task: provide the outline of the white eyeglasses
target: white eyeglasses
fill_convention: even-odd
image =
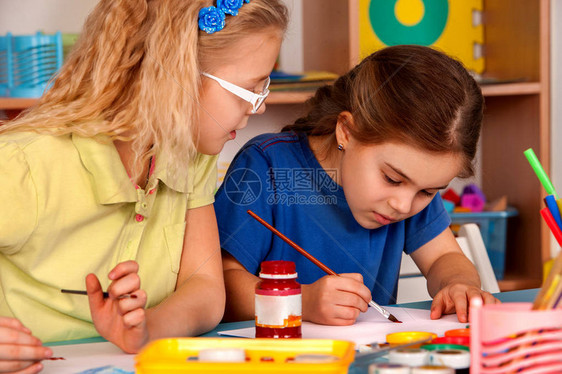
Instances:
[[[251,91],[245,89],[234,84],[212,75],[207,73],[200,73],[203,75],[218,82],[220,86],[235,95],[248,102],[252,104],[253,108],[251,113],[256,113],[259,109],[267,97],[270,92],[268,88],[270,84],[270,76],[265,80],[264,85],[260,93],[255,93]]]

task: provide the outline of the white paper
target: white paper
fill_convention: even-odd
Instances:
[[[112,365],[120,369],[132,372],[134,371],[134,359],[135,355],[124,353],[121,349],[109,342],[99,342],[95,343],[89,343],[70,345],[53,346],[49,347],[53,350],[53,357],[63,357],[65,360],[43,360],[44,369],[41,374],[75,374],[86,370]]]
[[[308,322],[303,322],[302,327],[302,338],[346,340],[355,342],[357,344],[367,344],[375,342],[385,342],[387,334],[396,332],[411,331],[422,331],[435,333],[438,336],[443,336],[445,331],[453,329],[465,328],[467,323],[459,323],[456,314],[447,315],[437,320],[430,320],[430,310],[395,307],[384,307],[393,315],[403,323],[394,323],[386,319],[379,313],[370,307],[367,312],[360,315],[355,324],[348,326],[332,326],[320,325]],[[255,327],[223,331],[218,331],[218,335],[251,338],[255,338]]]

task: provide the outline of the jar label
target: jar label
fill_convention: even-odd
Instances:
[[[301,326],[302,314],[302,298],[300,293],[296,295],[280,296],[261,295],[257,294],[255,296],[255,305],[256,327],[280,328],[295,327]]]

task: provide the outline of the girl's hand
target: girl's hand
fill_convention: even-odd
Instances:
[[[500,301],[490,294],[474,286],[460,283],[455,283],[446,286],[439,291],[433,299],[430,316],[431,319],[438,319],[444,314],[451,314],[456,312],[459,322],[463,323],[468,322],[468,308],[470,299],[476,297],[480,297],[483,301],[484,304],[489,304],[500,303]]]
[[[320,324],[331,325],[352,325],[356,320],[360,312],[366,312],[368,308],[368,303],[371,299],[371,294],[369,290],[363,283],[363,278],[361,274],[355,273],[350,273],[339,276],[329,275],[321,278],[312,284],[302,285],[303,309],[303,319],[309,321]]]
[[[17,319],[5,317],[0,317],[0,373],[9,373],[26,374],[37,373],[42,370],[43,366],[39,361],[46,359],[52,356],[52,350],[46,347],[43,347],[41,341],[32,335],[30,330],[23,326],[21,322]]]
[[[109,297],[104,299],[99,279],[93,274],[89,274],[86,278],[86,284],[93,323],[101,336],[115,344],[127,353],[136,353],[148,340],[148,331],[146,321],[145,307],[147,299],[145,291],[140,289],[140,279],[138,275],[138,264],[134,261],[127,261],[119,264],[107,275],[112,282],[108,288]]]

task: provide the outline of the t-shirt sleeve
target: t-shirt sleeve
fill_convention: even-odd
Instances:
[[[194,165],[192,170],[193,174],[193,190],[188,197],[187,208],[190,209],[208,205],[213,203],[217,182],[217,163],[218,155],[212,155],[197,154]]]
[[[38,199],[36,188],[30,170],[30,168],[23,152],[17,145],[10,143],[0,143],[0,184],[4,198],[1,204],[0,215],[0,252],[9,255],[16,253],[27,240],[33,231],[37,223],[38,205],[37,203]]]
[[[220,237],[221,247],[233,256],[252,274],[257,274],[262,260],[266,257],[271,248],[273,235],[270,231],[249,215],[246,211],[251,210],[269,223],[274,226],[273,217],[274,206],[268,201],[269,194],[267,180],[271,163],[258,146],[253,145],[243,148],[235,157],[228,170],[223,183],[217,192],[215,206]]]
[[[410,254],[439,235],[449,226],[451,221],[449,216],[444,208],[440,194],[436,194],[428,206],[414,216],[406,220],[405,228],[406,238],[404,252]]]

